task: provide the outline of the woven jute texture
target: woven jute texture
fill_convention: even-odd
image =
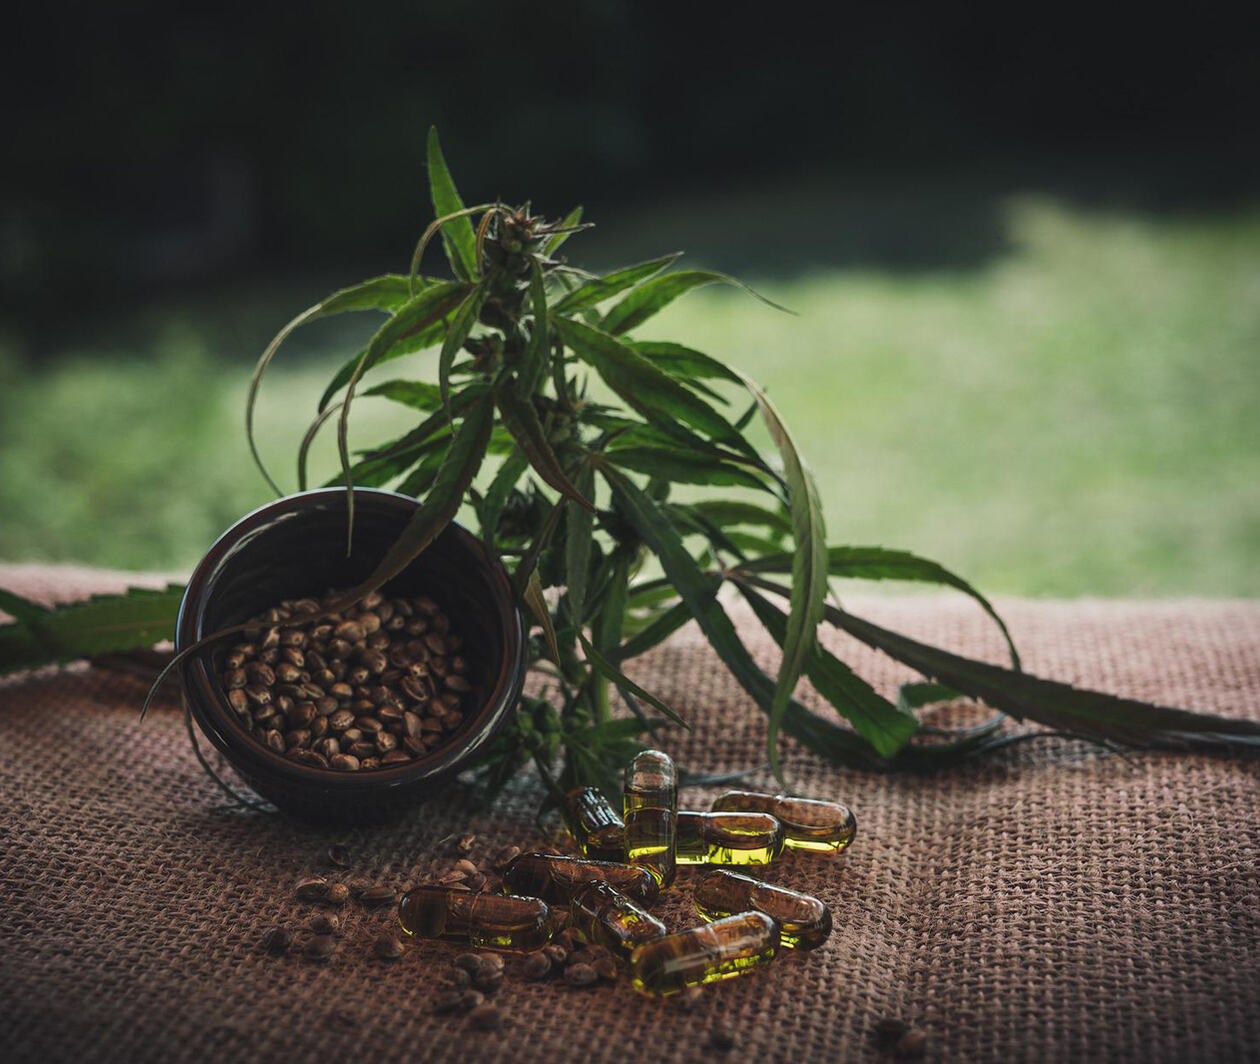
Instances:
[[[503,1031],[474,1032],[463,1017],[432,1016],[427,1004],[458,946],[414,943],[397,963],[372,959],[368,945],[392,914],[347,905],[339,950],[327,965],[263,954],[259,936],[276,922],[297,930],[316,908],[293,899],[293,884],[308,874],[364,874],[399,888],[454,860],[434,848],[451,833],[475,833],[474,861],[506,845],[542,842],[533,817],[542,789],[526,775],[489,809],[462,783],[385,829],[322,832],[277,816],[228,809],[194,761],[175,705],[160,706],[144,725],[136,719],[145,684],[127,675],[82,667],[7,680],[0,688],[0,1055],[10,1061],[297,1061],[674,1062],[722,1059],[706,1042],[715,1023],[729,1023],[737,1043],[726,1059],[775,1063],[882,1059],[871,1032],[880,1019],[902,1018],[928,1033],[928,1059],[954,1061],[1238,1061],[1260,1057],[1260,767],[1256,762],[1146,753],[1128,759],[1057,738],[1015,746],[977,763],[922,777],[836,770],[788,741],[784,746],[792,781],[802,793],[844,798],[858,813],[859,837],[837,862],[790,855],[767,878],[825,899],[836,919],[832,939],[812,954],[783,956],[761,972],[709,988],[690,1010],[636,996],[625,981],[586,990],[523,981],[515,959],[495,1000],[511,1017]],[[1233,602],[1006,602],[1000,604],[1033,672],[1166,703],[1237,715],[1260,715],[1260,604]],[[663,743],[688,768],[716,773],[762,762],[765,722],[690,627],[631,670],[694,723]],[[854,613],[961,651],[998,661],[1002,650],[994,630],[967,600],[871,598],[849,601]],[[121,586],[122,575],[0,567],[0,585],[55,598]],[[898,668],[838,636],[828,639],[886,692],[905,677]],[[672,929],[695,924],[689,897],[694,874],[685,871],[657,911]],[[352,870],[330,869],[326,853],[333,842],[349,847]],[[764,665],[774,662],[770,643],[740,614]],[[685,805],[706,808],[715,788],[685,791]]]

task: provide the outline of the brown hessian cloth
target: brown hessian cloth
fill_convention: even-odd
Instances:
[[[327,965],[262,952],[260,935],[276,922],[298,930],[315,908],[293,898],[298,879],[330,872],[328,846],[345,842],[355,871],[400,888],[434,869],[438,843],[453,833],[475,833],[475,861],[507,845],[543,842],[534,814],[543,792],[531,770],[487,809],[462,782],[393,825],[377,829],[317,830],[276,815],[229,809],[194,760],[179,712],[168,698],[142,725],[136,715],[146,684],[133,676],[79,665],[0,681],[0,1056],[9,1061],[427,1061],[618,1064],[722,1060],[706,1043],[715,1024],[728,1023],[736,1042],[726,1059],[780,1064],[883,1059],[872,1034],[879,1020],[901,1018],[927,1032],[930,1061],[1240,1061],[1260,1058],[1260,764],[1239,759],[1142,753],[1127,757],[1055,738],[1015,745],[977,762],[922,776],[839,770],[787,739],[783,745],[790,780],[802,794],[840,797],[857,811],[856,842],[836,861],[789,853],[766,877],[824,899],[835,917],[832,938],[812,954],[786,953],[762,971],[708,988],[689,1009],[635,995],[626,978],[588,990],[524,980],[514,959],[494,1000],[510,1017],[502,1031],[474,1031],[465,1016],[434,1016],[427,1005],[458,946],[414,943],[399,962],[373,959],[369,944],[393,916],[349,904],[338,951]],[[1260,603],[1232,601],[1007,601],[999,602],[1031,672],[1134,697],[1230,715],[1260,716]],[[691,625],[629,671],[686,715],[694,729],[667,732],[661,744],[689,769],[713,773],[762,764],[766,723]],[[944,647],[1000,662],[1003,649],[992,623],[962,597],[874,597],[849,600],[853,612]],[[0,566],[0,586],[53,601],[123,587],[127,574]],[[909,677],[900,667],[833,632],[824,638],[886,693]],[[696,924],[686,870],[656,910],[672,930]],[[774,667],[775,649],[748,614],[737,615],[763,666]],[[718,787],[684,791],[685,806],[705,809]]]

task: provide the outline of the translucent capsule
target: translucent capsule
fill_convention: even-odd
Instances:
[[[553,926],[550,910],[546,903],[536,898],[454,890],[438,885],[421,885],[409,890],[398,905],[399,923],[407,934],[424,939],[448,939],[468,943],[476,947],[521,952],[532,952],[547,944],[551,937]]]
[[[694,899],[697,910],[704,919],[713,920],[749,910],[760,912],[772,918],[779,925],[781,945],[804,950],[814,949],[828,938],[833,927],[829,909],[817,898],[756,880],[751,877],[723,870],[714,870],[703,875],[695,886]]]
[[[623,863],[585,860],[566,856],[538,853],[519,854],[505,869],[503,877],[506,886],[519,894],[540,898],[549,902],[568,902],[580,888],[591,882],[605,882],[621,893],[649,905],[657,899],[660,885],[647,869]]]
[[[646,994],[662,996],[679,992],[687,988],[741,975],[773,959],[779,947],[779,930],[777,924],[763,913],[750,911],[731,916],[697,928],[662,938],[638,947],[630,958],[631,980],[636,989]]]
[[[625,851],[628,861],[648,868],[663,886],[669,886],[675,877],[675,843],[677,800],[676,774],[674,765],[668,754],[655,750],[645,750],[636,756],[626,770],[624,788]]]
[[[842,804],[834,802],[746,791],[728,791],[717,798],[711,808],[716,811],[730,811],[761,812],[773,815],[783,823],[786,847],[833,854],[839,852],[849,845],[856,833],[856,819],[852,811]]]
[[[580,787],[572,790],[565,797],[563,811],[565,822],[569,832],[585,857],[594,860],[618,862],[625,859],[623,819],[599,790],[593,787]]]
[[[591,882],[581,887],[570,903],[571,923],[591,942],[601,944],[626,957],[638,946],[665,936],[668,932],[666,926],[627,897],[603,882]]]
[[[781,854],[784,843],[783,827],[775,817],[761,813],[712,812],[706,813],[681,811],[676,816],[676,862],[681,864],[761,865],[769,863]]]

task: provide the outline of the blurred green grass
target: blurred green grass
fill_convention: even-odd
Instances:
[[[769,388],[819,479],[832,542],[898,545],[936,558],[993,592],[1038,595],[1260,595],[1260,211],[1242,209],[1200,217],[1130,216],[1079,210],[1048,200],[1023,199],[1003,208],[1007,249],[980,267],[912,273],[830,268],[762,288],[800,315],[787,318],[738,293],[707,289],[670,308],[639,334],[684,341],[741,366]],[[212,309],[174,309],[146,339],[125,348],[84,346],[34,371],[0,348],[0,558],[166,569],[190,566],[225,525],[269,497],[249,458],[241,423],[250,363],[237,351],[226,352]],[[371,323],[340,323],[293,338],[264,384],[260,420],[263,451],[284,485],[293,485],[292,458],[323,384]],[[407,413],[377,399],[359,404],[351,442],[374,443],[408,427]],[[305,304],[285,293],[268,312],[273,330]],[[431,354],[388,366],[382,376],[432,372]],[[314,454],[320,480],[336,468],[330,432]]]

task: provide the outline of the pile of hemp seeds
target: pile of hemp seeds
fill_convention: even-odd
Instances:
[[[220,677],[237,720],[252,738],[275,753],[308,767],[354,772],[397,767],[424,756],[441,746],[463,724],[464,697],[474,688],[462,638],[435,601],[427,596],[387,597],[376,591],[342,612],[326,610],[338,595],[330,591],[321,601],[311,598],[287,600],[251,619],[258,624],[245,630],[246,639],[226,652]]]

